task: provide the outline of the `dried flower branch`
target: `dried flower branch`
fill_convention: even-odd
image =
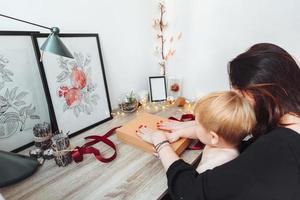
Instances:
[[[168,24],[164,21],[164,16],[166,12],[166,8],[163,2],[159,2],[159,8],[160,14],[159,18],[153,20],[153,26],[157,31],[156,36],[159,41],[159,46],[156,47],[156,52],[158,52],[160,56],[160,60],[159,63],[161,71],[161,74],[164,75],[166,74],[166,69],[165,71],[167,61],[173,56],[176,50],[174,47],[174,45],[177,41],[181,39],[182,35],[181,31],[180,33],[179,33],[175,36],[171,36],[169,40],[165,34],[165,30]],[[169,48],[170,49],[166,50],[166,45],[167,41],[169,44]]]

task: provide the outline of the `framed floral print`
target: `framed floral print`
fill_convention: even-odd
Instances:
[[[59,34],[60,38],[74,56],[74,59],[67,58],[51,54],[44,53],[42,62],[40,62],[40,67],[45,86],[47,89],[47,96],[48,102],[51,106],[50,110],[53,130],[57,130],[67,132],[72,136],[78,134],[104,122],[112,119],[110,103],[101,51],[98,34]],[[42,56],[39,49],[42,43],[46,40],[47,34],[40,34],[35,36],[35,47],[38,57]]]
[[[33,32],[7,31],[1,31],[0,34],[0,111],[0,150],[10,151],[14,151],[16,152],[25,148],[28,146],[33,144],[33,134],[32,130],[34,125],[38,123],[45,122],[50,123],[50,118],[48,110],[48,107],[39,70],[38,64],[36,60],[35,53],[32,43],[32,36]]]

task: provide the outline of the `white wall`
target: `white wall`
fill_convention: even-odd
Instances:
[[[183,95],[190,98],[215,90],[228,89],[227,66],[228,61],[255,43],[260,42],[272,42],[280,45],[297,57],[300,55],[300,16],[299,12],[300,0],[166,0],[167,8],[167,19],[169,23],[169,32],[175,33],[179,31],[183,32],[182,40],[177,44],[177,51],[168,64],[167,70],[169,76],[183,77]],[[158,74],[159,70],[153,50],[156,43],[153,30],[151,26],[152,20],[157,12],[156,0],[56,0],[1,0],[0,13],[9,15],[49,26],[57,26],[61,28],[61,32],[73,32],[99,33],[102,47],[102,51],[110,94],[113,107],[117,106],[117,100],[121,93],[134,89],[137,91],[147,88],[147,76]],[[0,30],[34,30],[45,31],[29,25],[7,19],[0,18]]]
[[[121,93],[128,92],[132,89],[138,91],[142,89],[147,89],[148,79],[149,74],[154,74],[159,72],[153,56],[153,34],[151,24],[155,5],[155,1],[127,0],[45,0],[0,0],[0,13],[30,21],[47,26],[56,26],[60,27],[62,33],[99,33],[110,96],[113,108],[117,106],[117,100]],[[0,30],[31,30],[47,32],[47,30],[43,29],[19,22],[0,17]]]
[[[227,62],[254,44],[261,42],[270,42],[280,45],[296,57],[300,58],[300,15],[299,11],[300,5],[300,0],[195,0],[169,0],[168,3],[174,13],[173,18],[172,31],[183,31],[183,40],[179,43],[176,54],[169,62],[169,75],[182,76],[184,81],[184,95],[190,98],[215,90],[228,89],[229,85],[227,75]]]

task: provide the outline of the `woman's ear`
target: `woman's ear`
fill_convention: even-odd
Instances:
[[[219,143],[220,138],[215,132],[211,131],[209,132],[210,136],[211,144],[215,146],[216,145]]]

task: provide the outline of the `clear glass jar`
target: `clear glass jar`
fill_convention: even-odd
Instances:
[[[122,95],[119,100],[119,107],[121,111],[126,112],[132,112],[136,111],[139,105],[138,95],[132,91],[132,92]]]

